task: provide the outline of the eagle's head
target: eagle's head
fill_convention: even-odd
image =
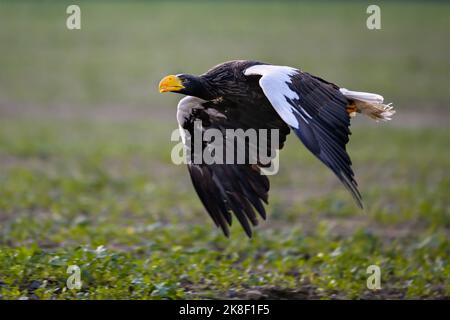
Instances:
[[[185,74],[179,74],[177,75],[169,75],[165,77],[160,81],[159,86],[159,92],[163,93],[166,92],[173,92],[186,95],[193,96],[204,99],[209,99],[211,94],[205,81],[202,77],[198,77],[193,75]]]

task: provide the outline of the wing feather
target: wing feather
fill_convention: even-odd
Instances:
[[[216,226],[221,228],[225,235],[229,237],[229,227],[232,223],[232,214],[236,217],[248,236],[251,237],[252,233],[251,227],[258,225],[258,215],[264,219],[266,218],[264,203],[268,203],[268,194],[270,186],[267,176],[260,174],[260,165],[247,163],[243,164],[212,164],[189,162],[188,169],[194,187],[200,199]],[[278,118],[276,113],[271,114],[271,109],[266,115],[262,114],[260,118],[247,116],[252,106],[234,106],[229,102],[221,102],[219,105],[193,97],[185,97],[179,102],[177,118],[181,129],[186,130],[188,134],[184,134],[184,142],[191,155],[190,159],[196,159],[194,154],[195,150],[192,143],[195,136],[195,130],[205,130],[211,128],[217,129],[224,133],[226,129],[271,128],[280,128],[279,144],[281,148],[290,129]],[[201,121],[202,125],[199,129],[193,124],[197,121]],[[203,142],[201,153],[207,147],[207,143]],[[270,135],[267,142],[270,146]]]
[[[350,117],[346,109],[348,102],[337,86],[324,80],[290,67],[267,65],[256,65],[244,70],[244,75],[261,75],[259,83],[265,95],[280,116],[293,130],[307,148],[333,172],[350,192],[358,205],[362,208],[362,198],[357,186],[352,168],[352,162],[346,150],[346,145],[349,141],[350,129]]]

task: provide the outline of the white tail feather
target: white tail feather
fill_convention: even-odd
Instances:
[[[340,91],[344,96],[348,98],[362,101],[370,103],[378,103],[382,104],[384,100],[383,96],[377,94],[364,92],[351,91],[341,87]]]
[[[383,104],[384,99],[383,96],[377,94],[364,92],[351,91],[341,87],[340,91],[345,97],[353,101],[356,107],[358,112],[365,114],[373,119],[377,120],[385,120],[383,121],[391,120],[391,118],[396,112],[393,108],[391,103],[387,104]]]
[[[377,120],[376,121],[380,120],[387,121],[392,119],[392,117],[396,112],[393,108],[392,104],[391,103],[387,104],[378,104],[376,103],[372,104],[356,101],[356,105],[358,109],[362,113],[367,115],[373,119]]]

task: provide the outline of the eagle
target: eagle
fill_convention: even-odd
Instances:
[[[232,129],[278,130],[278,134],[275,138],[270,135],[266,138],[266,143],[271,146],[272,138],[277,140],[275,153],[282,149],[287,136],[292,130],[308,150],[333,172],[351,194],[359,207],[363,208],[362,198],[351,166],[352,162],[346,150],[350,133],[350,119],[358,113],[364,114],[375,120],[390,120],[395,111],[391,104],[383,104],[383,97],[377,94],[347,90],[323,79],[293,67],[275,65],[251,60],[234,60],[217,65],[199,76],[187,74],[168,75],[159,82],[159,92],[171,92],[187,95],[179,101],[177,108],[177,119],[183,142],[192,156],[199,152],[194,150],[193,145],[196,131],[204,132],[209,129],[219,130],[225,136],[223,144],[227,139],[227,130]],[[238,219],[248,237],[252,237],[252,226],[258,225],[258,215],[265,220],[266,214],[264,204],[268,205],[269,179],[263,172],[268,165],[257,159],[250,163],[250,157],[246,156],[244,163],[205,163],[192,161],[191,157],[187,165],[191,180],[197,194],[216,226],[228,237],[233,215]],[[208,141],[200,141],[201,151],[209,147]],[[250,142],[244,142],[245,146],[250,148]],[[186,134],[192,138],[186,140]],[[255,148],[262,147],[258,143]]]

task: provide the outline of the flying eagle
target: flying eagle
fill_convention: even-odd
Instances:
[[[214,128],[224,133],[228,129],[278,129],[278,149],[282,148],[287,135],[293,130],[309,151],[330,168],[352,195],[358,206],[362,208],[362,199],[355,180],[350,158],[346,151],[346,145],[349,140],[350,130],[350,118],[361,112],[376,120],[389,120],[395,112],[390,105],[383,104],[383,97],[377,94],[347,90],[320,78],[292,67],[272,65],[255,61],[237,60],[219,64],[200,76],[186,74],[170,75],[163,78],[159,84],[159,92],[174,92],[186,95],[177,105],[177,118],[179,127],[193,136],[197,127],[193,125],[200,120],[202,130]],[[217,227],[228,237],[233,212],[248,236],[252,235],[251,225],[256,226],[258,222],[256,211],[264,220],[266,216],[264,205],[268,203],[269,181],[266,175],[260,174],[264,166],[260,163],[222,164],[195,163],[191,161],[187,164],[193,185],[201,201]],[[208,143],[202,142],[203,149],[208,147]],[[184,140],[187,145],[193,143]]]

